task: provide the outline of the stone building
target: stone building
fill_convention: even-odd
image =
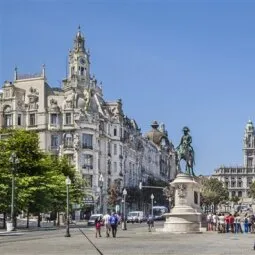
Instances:
[[[36,130],[40,136],[40,148],[57,156],[65,156],[88,183],[87,193],[92,196],[85,198],[86,202],[97,206],[99,195],[102,195],[103,204],[107,202],[109,186],[115,182],[121,192],[123,187],[138,186],[140,180],[146,181],[149,176],[166,181],[173,179],[176,173],[173,144],[169,141],[164,125],[159,126],[156,121],[152,123],[152,130],[144,137],[135,120],[129,118],[123,113],[121,98],[113,102],[108,102],[103,98],[102,87],[95,77],[90,75],[90,54],[85,45],[84,37],[79,29],[74,39],[73,48],[69,52],[68,72],[67,76],[62,82],[62,88],[54,88],[47,83],[45,65],[39,74],[27,75],[20,74],[19,69],[15,68],[13,82],[5,81],[0,92],[0,128],[23,128],[27,130]],[[99,179],[101,174],[103,178],[100,184]]]
[[[250,202],[249,195],[249,188],[253,181],[255,181],[255,138],[254,127],[253,122],[249,120],[247,124],[246,124],[243,141],[243,155],[244,165],[236,167],[228,167],[222,166],[215,170],[215,173],[211,176],[217,178],[225,184],[229,191],[229,197],[238,196],[244,202]]]

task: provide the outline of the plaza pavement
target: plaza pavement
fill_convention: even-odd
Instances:
[[[131,254],[140,255],[144,254],[149,255],[160,254],[183,255],[196,255],[200,254],[209,255],[244,255],[255,254],[253,247],[255,235],[251,234],[219,234],[215,232],[210,232],[199,234],[169,234],[156,231],[148,232],[146,224],[127,224],[128,230],[124,231],[118,228],[117,238],[106,238],[103,230],[102,237],[95,239],[94,228],[83,228],[81,229],[95,245],[104,255],[129,255]],[[65,230],[63,229],[52,231],[46,231],[24,232],[19,236],[0,236],[0,255],[47,255],[89,255],[100,254],[85,237],[78,228],[70,229],[71,238],[64,238]],[[156,222],[156,228],[163,228],[163,222]]]

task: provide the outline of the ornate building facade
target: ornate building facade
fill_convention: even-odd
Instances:
[[[250,119],[246,125],[243,140],[243,147],[244,165],[240,167],[227,167],[223,166],[215,170],[215,173],[211,176],[217,178],[225,184],[229,191],[229,198],[237,196],[243,200],[249,202],[249,188],[253,181],[255,181],[255,140],[254,125]]]
[[[98,83],[96,78],[90,74],[90,54],[85,45],[84,37],[79,29],[74,39],[73,49],[69,51],[68,75],[62,82],[62,88],[54,88],[47,83],[45,65],[39,74],[29,75],[21,75],[16,67],[13,82],[5,81],[0,92],[0,128],[23,128],[27,130],[36,130],[40,136],[40,148],[57,156],[65,156],[88,183],[88,192],[94,201],[98,200],[99,192],[103,194],[103,205],[107,201],[108,191],[111,184],[116,183],[120,190],[124,187],[138,187],[139,181],[146,181],[149,176],[158,179],[166,181],[175,177],[176,173],[174,147],[168,138],[167,132],[163,124],[159,126],[157,122],[153,122],[152,129],[147,135],[143,136],[136,122],[124,115],[122,108],[122,101],[119,99],[114,102],[106,102],[103,97],[102,86]],[[99,176],[103,176],[103,182],[100,187]]]

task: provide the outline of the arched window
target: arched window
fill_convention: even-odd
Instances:
[[[4,125],[5,127],[9,127],[12,126],[13,121],[12,120],[13,117],[11,112],[11,108],[10,106],[6,106],[4,109],[3,114],[4,121]]]
[[[242,191],[238,191],[238,197],[242,197]]]

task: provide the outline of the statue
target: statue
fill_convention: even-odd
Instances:
[[[177,146],[176,151],[176,163],[179,170],[180,170],[180,161],[183,160],[186,162],[186,171],[185,173],[191,176],[195,176],[193,169],[194,161],[194,152],[193,148],[191,144],[192,142],[192,138],[189,133],[190,132],[189,128],[185,126],[183,129],[184,134],[182,136],[180,144]]]

